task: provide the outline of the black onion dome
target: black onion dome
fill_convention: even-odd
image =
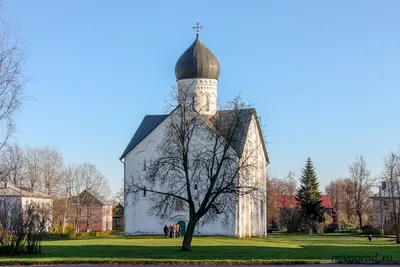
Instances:
[[[213,53],[203,44],[197,35],[196,39],[190,47],[181,55],[176,64],[175,69],[176,80],[194,78],[219,79],[220,71],[220,65],[217,59]]]

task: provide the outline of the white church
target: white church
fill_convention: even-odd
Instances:
[[[197,34],[196,39],[177,61],[175,68],[175,72],[177,83],[177,88],[188,87],[197,100],[192,103],[185,102],[176,104],[189,106],[212,122],[212,117],[219,114],[218,105],[218,84],[220,73],[220,65],[216,57],[203,43]],[[195,230],[196,235],[222,235],[238,237],[265,237],[267,224],[266,207],[266,199],[264,194],[264,198],[260,199],[255,203],[254,199],[243,197],[232,199],[236,210],[227,224],[226,217],[203,225],[198,225]],[[168,121],[172,119],[172,111],[170,114],[150,115],[145,116],[120,158],[124,165],[124,183],[125,189],[129,186],[130,178],[145,171],[143,165],[157,153],[157,148],[164,136]],[[188,222],[188,212],[178,208],[169,221],[163,221],[150,215],[149,211],[150,205],[148,197],[145,193],[138,198],[126,193],[124,207],[124,226],[126,235],[163,234],[163,228],[165,224],[179,224],[183,235]],[[257,151],[250,156],[255,163],[257,171],[253,172],[251,179],[257,181],[262,191],[266,193],[266,177],[269,160],[259,121],[255,109],[247,109],[246,113],[249,118],[249,122],[240,132],[242,141],[232,146],[232,148],[240,159],[250,144],[256,144]]]

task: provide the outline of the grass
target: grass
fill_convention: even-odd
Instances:
[[[226,237],[194,237],[192,245],[193,252],[180,252],[182,238],[171,239],[160,237],[122,237],[118,236],[96,237],[86,237],[62,240],[43,241],[43,254],[32,256],[5,257],[0,259],[0,264],[61,263],[146,263],[167,262],[181,263],[189,261],[206,263],[231,262],[243,263],[243,261],[270,262],[329,262],[333,256],[372,256],[378,254],[378,257],[385,256],[392,256],[392,261],[400,261],[400,245],[396,245],[392,238],[374,238],[372,244],[368,244],[367,237],[326,235],[317,235],[313,236],[297,235],[273,234],[267,239],[250,238],[246,239],[237,239]]]

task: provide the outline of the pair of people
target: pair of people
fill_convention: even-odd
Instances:
[[[181,229],[179,224],[171,224],[168,228],[167,223],[164,227],[164,232],[165,238],[167,238],[169,233],[170,238],[180,237],[180,233]]]

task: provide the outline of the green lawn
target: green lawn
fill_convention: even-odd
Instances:
[[[192,246],[193,252],[183,252],[179,250],[183,238],[172,239],[160,237],[119,237],[115,236],[103,237],[87,237],[63,240],[43,241],[43,254],[32,256],[0,258],[0,264],[42,262],[75,262],[79,263],[86,262],[134,262],[157,261],[228,261],[258,260],[263,261],[285,260],[296,261],[330,261],[333,256],[372,256],[378,254],[378,257],[385,256],[393,256],[392,260],[400,261],[400,245],[395,245],[392,238],[374,239],[370,245],[365,237],[348,237],[334,235],[316,236],[293,235],[275,234],[266,239],[237,239],[226,237],[194,237]]]

